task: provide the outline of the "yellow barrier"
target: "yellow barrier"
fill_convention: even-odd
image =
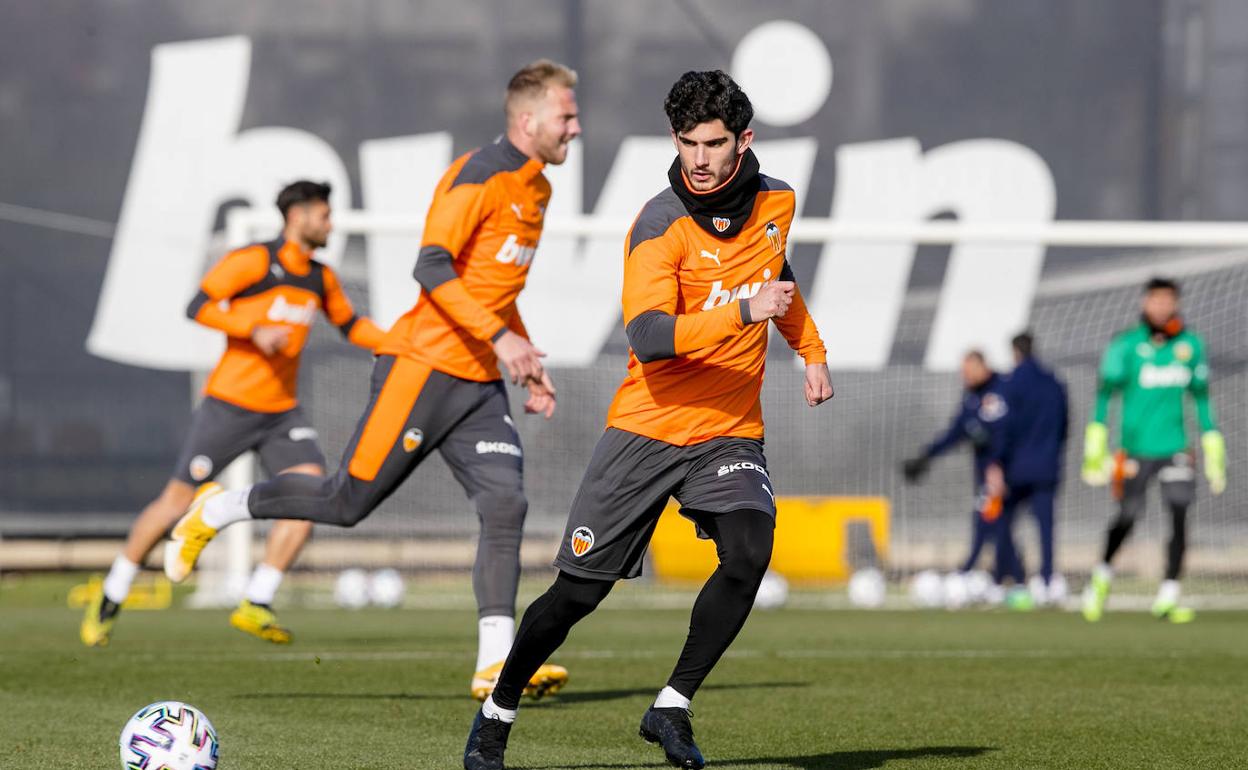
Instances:
[[[777,497],[778,512],[771,568],[793,583],[826,583],[846,580],[850,573],[846,550],[848,525],[853,522],[865,522],[876,552],[882,558],[886,557],[890,540],[890,511],[888,498],[876,497]],[[663,581],[704,581],[717,565],[715,546],[711,541],[698,539],[691,521],[679,515],[677,502],[672,500],[661,516],[651,542],[649,552],[656,576]]]

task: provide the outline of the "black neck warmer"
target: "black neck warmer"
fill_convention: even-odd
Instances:
[[[669,168],[668,177],[672,188],[688,213],[699,226],[713,236],[720,238],[731,238],[738,234],[751,214],[760,188],[759,164],[752,150],[747,150],[742,156],[734,173],[727,181],[712,190],[702,193],[691,190],[677,158]]]

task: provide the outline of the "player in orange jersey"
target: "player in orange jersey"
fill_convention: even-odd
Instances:
[[[685,73],[671,89],[664,104],[678,156],[669,172],[670,185],[646,204],[632,226],[625,248],[623,314],[631,349],[628,372],[608,412],[606,432],[597,445],[572,506],[556,563],[560,572],[551,588],[528,607],[495,691],[477,714],[464,753],[465,770],[504,770],[503,754],[524,683],[538,666],[561,645],[573,625],[595,609],[617,580],[639,576],[646,547],[670,495],[702,536],[714,539],[721,562],[695,601],[687,642],[672,675],[641,722],[641,737],[661,744],[669,761],[678,767],[701,768],[705,763],[693,737],[687,709],[694,694],[744,624],[771,555],[775,514],[774,491],[766,469],[760,396],[771,320],[806,363],[805,400],[812,407],[833,396],[822,343],[786,262],[786,240],[795,212],[795,194],[787,184],[762,174],[750,148],[752,108],[747,97],[728,75],[714,71]]]
[[[514,605],[520,569],[519,550],[527,505],[523,489],[521,442],[510,414],[500,363],[513,383],[528,387],[527,413],[554,414],[555,390],[514,304],[524,285],[538,243],[551,190],[542,168],[565,161],[569,143],[580,134],[575,95],[576,74],[562,65],[542,59],[520,70],[508,84],[506,136],[455,161],[439,182],[428,215],[414,274],[423,291],[414,308],[397,321],[377,350],[370,400],[336,474],[327,479],[293,474],[212,498],[193,508],[174,530],[165,569],[175,581],[187,576],[203,546],[220,528],[244,519],[303,519],[344,526],[354,526],[385,500],[434,449],[438,450],[474,503],[482,526],[473,577],[479,613],[479,659],[470,691],[483,700],[492,689],[514,636]],[[566,682],[567,671],[558,666],[543,666],[526,682],[532,695],[555,691]]]
[[[243,452],[255,449],[268,474],[323,475],[324,460],[315,430],[297,405],[296,384],[302,349],[317,311],[323,312],[350,342],[371,350],[382,341],[383,333],[371,320],[356,315],[333,270],[313,258],[313,251],[324,246],[332,227],[328,185],[299,180],[282,190],[276,202],[286,222],[280,240],[254,245],[229,253],[204,276],[200,290],[188,307],[189,318],[226,334],[227,349],[209,378],[173,475],[158,498],[148,505],[133,524],[122,553],[117,556],[99,594],[89,604],[80,629],[82,641],[89,646],[107,645],[116,616],[143,559],[191,504],[196,484],[206,484]],[[291,521],[275,525],[269,535],[263,562],[258,566],[231,621],[236,628],[272,642],[289,643],[291,633],[279,624],[270,606],[283,575],[310,535],[312,523]]]

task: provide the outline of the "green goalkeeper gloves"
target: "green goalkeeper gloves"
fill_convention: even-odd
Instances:
[[[1209,483],[1211,492],[1215,495],[1220,495],[1226,488],[1226,454],[1224,438],[1219,431],[1211,430],[1202,434],[1201,441],[1204,458],[1204,467],[1205,475]]]
[[[1108,429],[1105,424],[1098,422],[1088,423],[1085,433],[1084,458],[1081,475],[1084,482],[1092,486],[1103,486],[1109,482],[1112,469],[1108,440]]]

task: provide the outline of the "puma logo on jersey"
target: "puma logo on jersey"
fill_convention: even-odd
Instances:
[[[292,304],[286,300],[284,296],[278,295],[270,307],[266,316],[269,321],[304,326],[311,326],[314,320],[317,307],[316,301],[309,299],[305,304]]]
[[[716,265],[722,267],[719,256],[720,252],[720,249],[716,249],[713,253],[703,248],[700,252],[700,258],[707,259],[714,261]]]
[[[523,219],[523,209],[521,205],[514,202],[510,204],[510,207],[515,214],[517,218]]]
[[[731,289],[725,289],[721,281],[714,281],[709,295],[702,308],[704,312],[737,300],[750,298],[756,295],[763,286],[770,281],[772,274],[770,269],[764,269],[763,274],[763,280],[758,282],[748,282]]]
[[[536,251],[536,246],[528,246],[520,245],[518,237],[514,234],[508,236],[506,240],[495,256],[496,261],[506,264],[514,264],[520,268],[531,263]]]

